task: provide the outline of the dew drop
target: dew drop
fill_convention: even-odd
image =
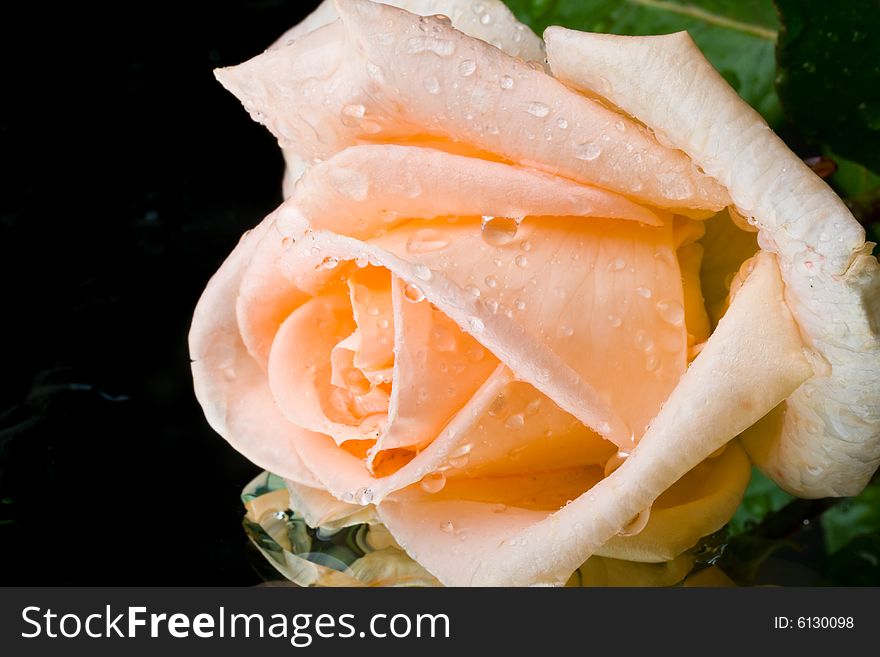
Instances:
[[[286,250],[292,249],[296,241],[293,237],[288,236],[283,238],[281,243],[283,248]]]
[[[369,488],[363,488],[358,490],[355,494],[355,498],[357,503],[363,506],[369,505],[372,501],[374,497],[373,491]]]
[[[440,472],[434,472],[423,477],[420,483],[421,488],[426,492],[431,494],[436,493],[443,489],[446,483],[446,478],[444,473]]]
[[[421,302],[425,297],[422,291],[416,286],[409,283],[405,285],[404,292],[404,296],[409,302],[416,303]]]
[[[514,302],[514,304],[517,310],[522,311],[526,309],[527,305],[525,301],[521,299],[517,298]]]
[[[504,424],[505,428],[513,431],[518,430],[524,426],[524,417],[522,413],[518,413],[508,417]]]
[[[423,85],[426,90],[429,94],[436,95],[440,93],[441,88],[439,80],[433,76],[429,76],[423,81]]]
[[[430,268],[422,264],[418,264],[414,266],[414,275],[419,279],[423,281],[429,281],[433,278],[433,273]]]
[[[618,257],[610,261],[607,267],[608,271],[620,271],[624,269],[626,265],[626,263],[622,258]]]
[[[446,39],[440,39],[429,36],[424,36],[420,37],[412,37],[407,40],[405,47],[406,52],[410,54],[416,54],[428,51],[440,57],[446,57],[452,54],[455,49],[455,43]]]
[[[359,119],[365,117],[365,109],[364,105],[360,104],[346,104],[342,109],[342,114],[346,116]]]
[[[617,121],[615,124],[615,129],[620,132],[624,132],[626,128],[624,122],[622,121]]]
[[[481,319],[472,316],[468,318],[467,324],[470,332],[474,333],[478,333],[482,332],[486,328],[484,323]]]
[[[530,114],[538,118],[545,118],[550,112],[550,107],[546,104],[538,101],[534,101],[527,104],[526,111]]]
[[[518,267],[522,268],[526,268],[528,265],[528,259],[525,255],[519,254],[515,259],[515,263]]]
[[[463,59],[459,65],[459,73],[464,77],[468,77],[474,74],[476,68],[476,64],[473,60],[469,59]]]
[[[635,339],[635,343],[637,347],[643,351],[650,351],[653,347],[653,340],[649,334],[644,330],[639,330],[636,335]]]
[[[597,144],[591,143],[587,143],[579,145],[575,149],[575,158],[584,161],[592,161],[598,158],[602,151],[601,147]]]
[[[559,128],[563,130],[567,129],[569,124],[568,125],[568,121],[564,118],[561,117],[557,119],[556,123]]]
[[[499,80],[499,84],[502,89],[511,89],[514,85],[514,81],[512,77],[508,75],[502,75]]]
[[[489,312],[493,314],[497,313],[499,308],[499,304],[497,300],[491,299],[487,299],[489,300],[484,301],[484,305]]]
[[[515,239],[520,221],[515,218],[501,217],[483,216],[482,220],[481,231],[483,240],[489,245],[499,247],[509,244]]]
[[[438,351],[443,352],[448,352],[455,351],[457,343],[455,334],[447,328],[442,326],[438,326],[431,330],[431,336]]]
[[[481,291],[477,286],[473,285],[469,285],[464,288],[466,292],[467,292],[474,298],[479,298],[481,295]]]
[[[565,337],[572,337],[574,334],[574,330],[572,327],[560,326],[560,333]]]
[[[657,303],[657,311],[663,321],[674,326],[681,326],[685,318],[685,312],[683,307],[678,301],[672,300],[662,301]]]
[[[379,308],[375,306],[372,306],[367,309],[367,313],[372,316],[378,316],[380,313]]]
[[[389,321],[384,318],[377,320],[377,324],[378,328],[383,329],[387,329],[389,326]]]
[[[652,291],[648,288],[643,286],[640,286],[635,289],[636,294],[645,299],[650,299],[652,295]]]
[[[652,372],[657,370],[660,362],[658,356],[654,354],[649,354],[646,359],[645,363],[645,367],[648,372]]]
[[[336,268],[339,262],[338,258],[332,256],[328,256],[323,259],[316,269],[321,270],[328,270]]]
[[[650,507],[641,512],[632,519],[620,530],[619,535],[622,536],[632,536],[641,532],[646,526],[650,518]]]
[[[525,240],[521,242],[520,247],[524,252],[528,252],[532,249],[532,245],[530,241],[526,240]]]
[[[498,394],[493,400],[489,406],[487,412],[490,417],[496,417],[502,414],[506,407],[507,401],[503,394]]]
[[[367,73],[370,78],[379,83],[383,83],[385,79],[383,69],[378,65],[372,62],[367,62],[366,67]]]
[[[629,456],[629,453],[624,451],[619,451],[611,456],[605,464],[604,472],[604,476],[607,477],[620,467]]]
[[[498,284],[498,280],[496,276],[492,275],[488,275],[490,276],[486,276],[484,280],[487,287],[492,288],[496,288]]]
[[[407,241],[406,248],[407,252],[415,254],[426,253],[441,250],[449,245],[450,239],[443,233],[436,229],[430,228],[417,230]]]
[[[622,320],[619,316],[613,315],[608,315],[608,320],[612,327],[619,328],[622,324]]]
[[[488,25],[491,21],[491,15],[487,13],[483,14],[480,18],[480,23],[483,25]]]

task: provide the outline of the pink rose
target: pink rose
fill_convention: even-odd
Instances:
[[[285,202],[242,240],[209,284],[196,310],[190,337],[196,393],[212,426],[248,458],[287,479],[293,505],[311,525],[381,522],[407,554],[446,585],[562,584],[591,557],[646,563],[671,562],[680,579],[694,560],[688,548],[730,520],[749,478],[749,456],[785,488],[805,496],[854,494],[880,463],[877,319],[866,306],[878,297],[878,269],[861,229],[834,194],[797,159],[707,63],[685,34],[636,38],[547,30],[547,69],[542,42],[497,1],[394,1],[426,17],[366,0],[328,1],[263,54],[216,76],[277,138],[286,155]]]

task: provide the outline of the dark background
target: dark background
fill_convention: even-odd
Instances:
[[[279,203],[282,161],[274,141],[213,78],[212,68],[235,64],[256,55],[318,4],[316,0],[180,3],[175,11],[149,2],[120,2],[101,10],[70,2],[57,9],[34,2],[30,13],[0,18],[3,100],[0,109],[0,403],[0,584],[242,585],[260,582],[263,558],[254,555],[241,528],[240,488],[259,471],[210,430],[193,395],[186,341],[192,311],[204,285],[241,236]]]

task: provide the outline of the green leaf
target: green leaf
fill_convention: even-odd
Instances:
[[[877,0],[850,0],[846,2],[828,2],[824,0],[775,0],[782,20],[779,36],[777,89],[786,115],[808,138],[828,146],[836,153],[866,166],[880,174],[880,7]]]
[[[729,524],[730,533],[735,536],[744,533],[760,523],[769,514],[779,510],[795,498],[782,490],[771,480],[761,473],[758,469],[754,468],[751,480],[745,492],[743,500]]]
[[[634,35],[661,34],[687,30],[710,61],[745,100],[759,111],[774,126],[782,116],[774,87],[776,30],[778,23],[771,0],[505,0],[516,15],[540,34],[549,25],[558,25],[584,31]]]
[[[825,534],[826,547],[829,554],[833,554],[844,548],[858,537],[869,534],[880,532],[880,482],[867,487],[861,494],[854,498],[842,501],[825,512],[821,517],[821,521]]]

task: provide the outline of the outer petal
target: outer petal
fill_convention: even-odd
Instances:
[[[571,91],[551,77],[435,19],[416,19],[412,14],[366,0],[338,0],[342,22],[325,26],[286,48],[265,53],[237,67],[217,70],[219,82],[240,98],[253,117],[267,125],[284,148],[296,149],[302,157],[323,159],[353,144],[374,141],[398,142],[426,136],[464,142],[505,159],[624,193],[659,207],[719,209],[729,202],[727,194],[716,182],[696,170],[683,152],[663,147],[643,127],[599,103]]]
[[[504,520],[489,518],[484,507],[463,506],[456,511],[469,526],[476,527],[467,552],[457,560],[448,559],[436,546],[448,545],[433,522],[409,522],[405,505],[380,504],[378,513],[398,542],[446,585],[489,585],[562,584],[581,565],[682,476],[766,413],[810,376],[811,370],[804,356],[797,328],[781,299],[782,285],[772,256],[765,254],[758,258],[753,271],[732,301],[732,306],[649,428],[636,450],[619,468],[568,505],[543,519],[537,511],[518,511]]]
[[[239,336],[234,303],[244,268],[253,256],[267,229],[271,224],[267,222],[246,234],[209,283],[196,308],[189,337],[195,393],[211,426],[251,461],[279,475],[308,486],[321,486],[299,458],[295,445],[296,437],[301,430],[288,422],[276,405],[268,388],[265,375],[248,353]]]
[[[454,27],[467,35],[486,41],[511,56],[530,61],[544,62],[545,56],[542,40],[527,26],[519,22],[501,0],[387,0],[383,3],[396,6],[416,14],[427,16],[441,14],[449,17]],[[273,50],[288,46],[317,29],[333,22],[340,17],[333,0],[325,0],[322,4],[304,20],[283,34],[269,49]],[[293,192],[294,184],[308,167],[308,162],[297,153],[295,148],[282,149],[287,165],[283,182],[284,198],[289,197]]]
[[[755,219],[762,248],[777,252],[786,287],[786,300],[810,346],[831,365],[830,371],[821,371],[786,401],[779,430],[770,440],[746,441],[754,459],[781,486],[800,496],[854,495],[861,490],[880,463],[880,295],[878,264],[864,240],[864,231],[834,192],[771,132],[761,117],[744,103],[709,64],[686,33],[655,37],[623,37],[574,32],[552,27],[545,34],[551,66],[558,77],[578,87],[601,94],[648,125],[691,156],[707,172],[726,186],[741,214]]]

